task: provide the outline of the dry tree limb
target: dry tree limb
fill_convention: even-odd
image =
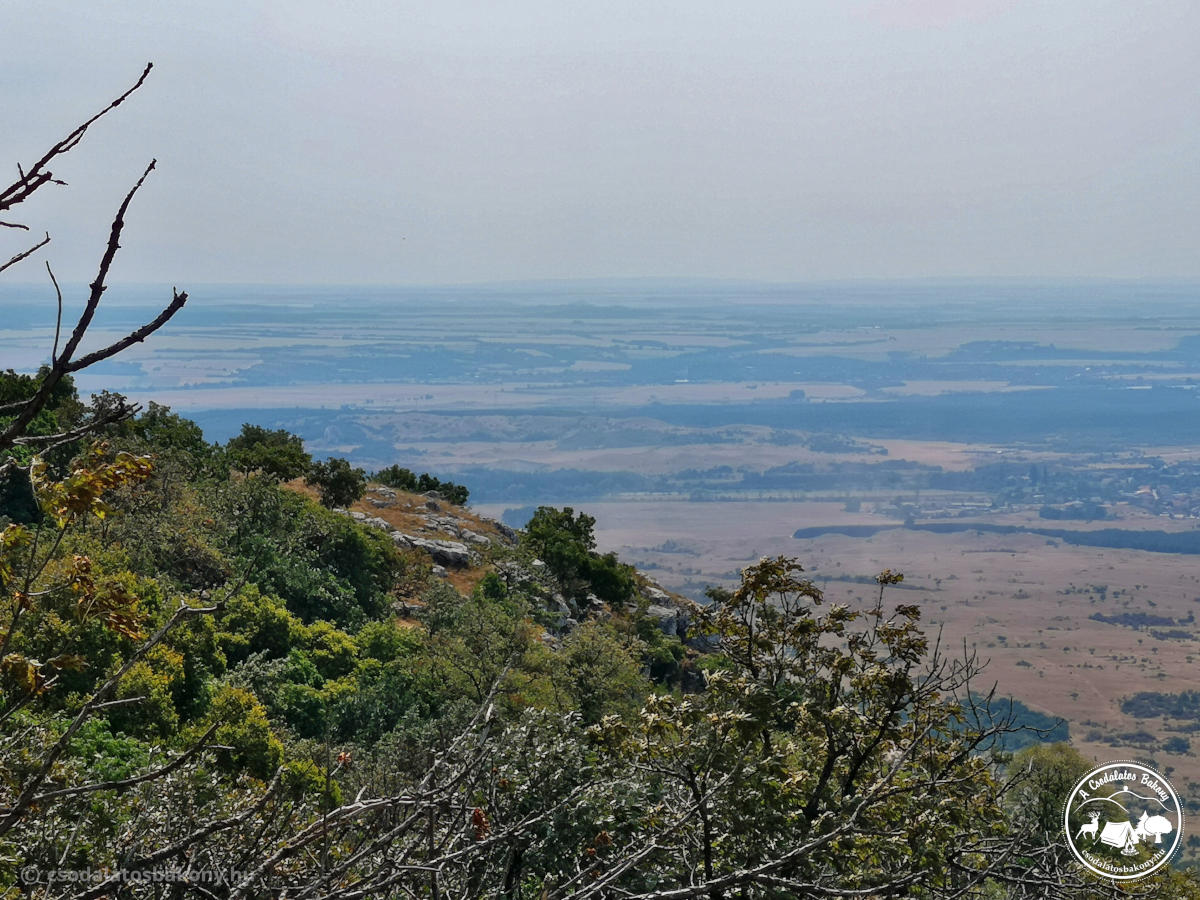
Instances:
[[[83,310],[61,354],[59,348],[62,326],[62,294],[53,272],[47,267],[58,303],[54,344],[51,352],[50,365],[33,395],[26,400],[4,405],[0,413],[13,415],[0,431],[0,455],[18,444],[32,442],[25,433],[33,419],[44,409],[54,389],[65,375],[79,371],[119,353],[153,333],[173,317],[187,301],[187,294],[173,289],[173,299],[154,319],[114,343],[77,360],[73,358],[95,315],[100,299],[107,287],[105,282],[119,246],[129,204],[156,165],[152,160],[120,205],[111,226],[109,238]],[[27,169],[18,164],[19,179],[0,191],[0,213],[7,212],[26,200],[47,183],[66,184],[53,175],[49,167],[59,157],[76,147],[93,124],[119,106],[143,85],[152,68],[148,62],[136,82],[102,109],[54,144]],[[111,415],[94,419],[89,425],[56,435],[39,436],[36,443],[51,446],[83,436],[114,420]],[[1,273],[27,258],[51,241],[47,232],[42,240],[0,265]],[[27,225],[1,220],[0,225],[27,230]],[[128,404],[123,408],[124,417],[134,414],[138,408]],[[10,460],[0,465],[9,467]]]
[[[55,290],[57,302],[57,308],[55,334],[51,357],[51,361],[52,365],[56,363],[58,358],[58,351],[61,333],[63,306],[62,292],[55,276],[51,268],[49,261],[46,261],[46,268],[50,279]]]
[[[183,307],[188,298],[187,294],[173,290],[173,300],[154,319],[109,346],[74,360],[74,355],[92,322],[102,297],[107,288],[106,279],[119,246],[129,205],[155,166],[153,159],[120,204],[110,229],[110,235],[95,278],[89,287],[88,300],[61,354],[57,355],[34,395],[20,405],[16,415],[0,434],[0,453],[21,442],[30,423],[45,406],[53,390],[65,375],[76,372],[116,355],[159,329]],[[71,439],[64,434],[52,436],[48,444]],[[134,411],[130,406],[128,415]]]
[[[47,803],[97,791],[122,791],[143,783],[160,779],[181,767],[201,752],[208,749],[229,749],[218,745],[210,745],[208,741],[220,726],[214,723],[195,744],[169,762],[160,767],[130,778],[78,785],[47,792],[34,796],[32,803],[42,808]],[[96,706],[94,712],[117,705],[131,704],[145,699],[144,696],[113,701]]]
[[[148,336],[159,329],[177,313],[185,304],[188,298],[187,293],[173,289],[173,298],[170,304],[161,311],[157,317],[120,340],[100,350],[87,355],[71,363],[66,371],[73,372],[78,371],[117,354],[135,343],[143,342]]]
[[[132,86],[101,110],[56,143],[26,171],[18,164],[19,179],[0,192],[0,212],[5,212],[24,201],[46,183],[66,184],[55,177],[46,167],[56,158],[68,152],[78,145],[91,125],[124,102],[128,97],[142,86],[153,67],[153,63],[147,63],[139,78]],[[26,226],[5,222],[6,227],[26,228]]]
[[[0,265],[0,272],[1,272],[20,262],[34,253],[39,249],[49,243],[51,239],[48,231],[41,241],[24,251],[19,253],[6,262]],[[7,223],[0,223],[1,226]]]

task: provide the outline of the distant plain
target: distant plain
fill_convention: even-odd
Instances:
[[[949,651],[973,644],[1003,692],[1070,722],[1072,740],[1093,756],[1154,758],[1178,770],[1191,797],[1200,798],[1200,765],[1181,742],[1200,741],[1200,717],[1139,717],[1132,695],[1200,690],[1200,643],[1194,615],[1200,605],[1200,419],[1200,287],[1188,284],[967,282],[837,284],[799,287],[728,283],[588,282],[439,288],[193,288],[188,309],[161,334],[92,372],[80,386],[167,404],[199,421],[213,440],[226,440],[246,421],[299,432],[316,456],[341,455],[371,470],[395,463],[467,484],[476,510],[519,526],[538,504],[569,505],[596,516],[598,541],[673,589],[702,600],[706,585],[733,583],[740,568],[766,554],[798,555],[831,601],[864,604],[874,593],[870,577],[886,566],[906,572],[893,601],[917,602]],[[44,289],[6,286],[0,294],[0,330],[10,366],[27,370],[43,360],[54,327]],[[116,334],[156,299],[153,291],[114,292],[98,326]],[[826,529],[881,525],[890,528],[859,537]],[[1075,531],[1094,533],[1105,547],[1067,541]]]

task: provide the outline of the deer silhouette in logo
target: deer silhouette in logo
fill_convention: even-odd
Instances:
[[[1090,814],[1090,823],[1081,825],[1080,829],[1076,836],[1077,840],[1085,835],[1089,835],[1093,841],[1096,839],[1099,827],[1098,823],[1100,815],[1099,810],[1093,810]]]

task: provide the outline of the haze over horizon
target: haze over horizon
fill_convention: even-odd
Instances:
[[[112,281],[181,283],[463,284],[568,279],[668,277],[792,282],[960,277],[1190,279],[1200,277],[1193,236],[1200,194],[1199,6],[1183,2],[950,3],[945,0],[785,4],[613,3],[576,8],[531,0],[504,4],[323,3],[164,5],[132,0],[110,9],[54,1],[5,22],[7,52],[0,64],[8,91],[6,163],[27,162],[134,81],[146,59],[156,63],[146,87],[96,128],[55,170],[71,186],[40,194],[21,219],[55,242],[13,275],[31,282],[47,257],[64,283],[90,281],[115,207],[152,156],[159,166],[134,204]]]

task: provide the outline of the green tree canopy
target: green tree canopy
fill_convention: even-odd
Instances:
[[[278,480],[289,480],[306,475],[312,466],[311,456],[305,451],[301,438],[283,429],[271,430],[247,423],[242,426],[241,433],[230,440],[226,446],[230,466],[246,474],[257,472]]]
[[[307,483],[318,490],[322,504],[327,507],[346,507],[363,496],[366,485],[366,475],[364,470],[352,467],[345,458],[330,457],[327,461],[315,463],[306,478]]]

